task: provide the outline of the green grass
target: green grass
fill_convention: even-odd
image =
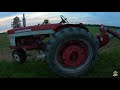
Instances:
[[[1,62],[0,63],[0,78],[60,78],[54,72],[50,70],[48,65],[46,61],[42,62],[40,60],[36,61],[37,60],[27,61],[26,63],[22,64],[18,64],[14,62],[9,62],[3,58],[0,57]],[[118,71],[118,75],[119,73],[120,74],[120,41],[118,39],[114,38],[104,47],[99,50],[98,60],[95,65],[95,67],[86,74],[80,77],[81,78],[112,78],[113,72],[114,71]],[[9,47],[9,40],[7,36],[8,35],[0,35],[0,53],[3,55],[7,54],[5,53],[11,54],[8,47]],[[99,33],[99,28],[97,27],[88,26],[89,30],[95,35],[97,33]],[[7,50],[10,52],[5,52]],[[3,49],[5,49],[4,51],[3,53]],[[118,77],[119,79],[120,75]]]
[[[0,78],[47,78],[56,77],[54,73],[51,72],[51,70],[49,70],[49,68],[47,64],[48,63],[43,62],[41,63],[38,61],[32,61],[32,62],[30,61],[23,64],[18,64],[13,62],[9,62],[9,63],[4,61],[2,62],[0,62]]]
[[[5,48],[9,47],[9,37],[5,34],[2,35],[1,33],[0,38],[0,48]]]

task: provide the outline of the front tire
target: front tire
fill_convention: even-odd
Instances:
[[[46,57],[50,66],[51,69],[57,74],[61,76],[68,77],[76,77],[86,73],[94,64],[96,61],[96,59],[98,51],[98,44],[95,37],[89,32],[88,31],[81,28],[71,27],[70,28],[66,28],[56,33],[52,36],[48,42],[46,50]]]
[[[26,52],[22,49],[18,50],[14,50],[12,53],[12,56],[15,62],[20,63],[24,63],[25,62],[27,57]]]

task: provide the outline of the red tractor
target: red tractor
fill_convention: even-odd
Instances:
[[[7,32],[9,36],[10,40],[10,48],[13,49],[12,55],[15,61],[19,63],[23,63],[26,61],[27,57],[26,50],[34,50],[32,49],[38,50],[42,50],[45,52],[45,56],[49,64],[51,69],[56,73],[61,76],[68,77],[76,77],[81,75],[85,73],[91,68],[93,67],[97,59],[98,51],[98,49],[105,45],[114,37],[116,37],[120,39],[120,30],[115,31],[117,32],[111,30],[103,25],[101,25],[100,32],[100,34],[95,37],[82,23],[78,24],[69,24],[67,20],[68,19],[61,15],[61,22],[56,24],[46,24],[31,26],[26,26],[12,29]],[[46,43],[43,41],[47,38],[49,38],[48,42]]]

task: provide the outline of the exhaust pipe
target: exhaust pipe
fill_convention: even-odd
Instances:
[[[23,15],[23,25],[25,28],[26,24],[26,19],[24,13]]]

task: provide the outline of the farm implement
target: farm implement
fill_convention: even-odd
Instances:
[[[114,31],[107,27],[103,25],[102,24],[99,30],[100,30],[100,34],[99,34],[95,36],[81,23],[77,24],[69,24],[69,23],[65,17],[61,15],[60,18],[61,18],[61,22],[56,24],[49,24],[47,20],[46,21],[44,24],[32,26],[26,26],[25,20],[23,20],[23,27],[17,27],[12,29],[7,32],[9,36],[10,42],[10,49],[12,49],[13,50],[12,55],[14,60],[19,63],[23,63],[26,61],[27,57],[26,50],[36,50],[40,51],[41,50],[46,53],[45,54],[46,59],[48,62],[51,69],[57,74],[61,76],[68,77],[76,77],[86,73],[89,70],[94,66],[96,61],[97,61],[98,49],[104,46],[109,43],[110,40],[115,37],[119,39],[120,39],[120,30]],[[48,37],[48,41],[47,42],[43,42],[47,39]]]

